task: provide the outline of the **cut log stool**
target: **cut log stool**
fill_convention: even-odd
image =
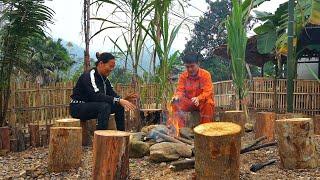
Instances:
[[[314,128],[314,132],[316,135],[320,135],[320,115],[315,115],[313,118]]]
[[[272,112],[258,112],[256,118],[255,126],[254,127],[255,135],[255,139],[257,139],[263,136],[265,136],[268,138],[264,141],[266,142],[270,142],[274,141],[275,137],[274,136],[275,128],[276,114]]]
[[[209,123],[202,124],[194,128],[195,136],[195,163],[196,179],[203,180],[213,179],[220,180],[228,179],[236,180],[240,178],[240,172],[239,168],[240,160],[241,138],[241,127],[235,123],[227,122],[215,122]]]
[[[120,131],[108,130],[100,130],[94,132],[93,153],[93,179],[102,180],[106,179],[111,180],[126,180],[129,176],[129,152],[128,154],[129,148],[129,133],[124,132]]]
[[[241,134],[243,137],[245,130],[245,126],[246,120],[244,111],[238,111],[234,110],[236,111],[228,111],[220,112],[220,121],[223,122],[231,122],[240,125],[241,129]]]
[[[281,162],[281,166],[286,169],[301,169],[314,168],[318,166],[319,158],[316,149],[314,139],[314,130],[313,123],[311,118],[294,118],[291,119],[276,120],[276,135],[278,142],[279,155]]]
[[[68,118],[66,119],[60,119],[55,121],[55,127],[80,127],[80,120],[78,119]]]
[[[90,144],[89,141],[92,142],[92,137],[94,133],[95,130],[96,132],[96,119],[92,119],[90,120],[82,121],[81,120],[80,125],[82,128],[82,138],[83,142],[82,145],[85,146],[89,145]],[[117,130],[115,118],[115,114],[110,114],[109,121],[108,120],[107,130]]]
[[[5,151],[5,153],[10,151],[10,128],[8,127],[0,127],[0,149],[1,151]]]
[[[70,169],[79,167],[81,163],[82,153],[82,140],[81,131],[82,131],[80,127],[52,127],[50,130],[50,135],[48,164],[48,168],[50,172],[58,172],[65,171]]]
[[[39,124],[34,124],[32,123],[28,125],[28,128],[30,136],[30,146],[35,147],[39,147],[40,145],[40,131]]]

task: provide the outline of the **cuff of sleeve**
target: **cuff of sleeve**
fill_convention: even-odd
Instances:
[[[116,104],[118,104],[120,101],[120,97],[114,97],[113,99],[113,103]]]

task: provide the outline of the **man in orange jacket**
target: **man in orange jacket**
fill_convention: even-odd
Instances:
[[[183,127],[185,125],[183,117],[184,112],[199,111],[200,113],[200,123],[207,123],[213,121],[214,113],[213,85],[212,84],[211,76],[209,72],[199,67],[199,54],[186,54],[183,58],[184,66],[185,64],[186,70],[180,76],[178,81],[178,85],[176,91],[172,100],[172,108],[174,117],[179,119],[179,127]]]

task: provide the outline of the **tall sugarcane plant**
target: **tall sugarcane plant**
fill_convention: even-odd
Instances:
[[[240,2],[237,0],[232,0],[232,10],[230,16],[228,16],[226,23],[227,34],[228,52],[230,53],[232,70],[233,83],[236,91],[236,95],[238,99],[239,103],[237,109],[241,108],[240,104],[243,104],[242,108],[246,108],[246,105],[243,100],[246,96],[248,91],[245,82],[246,75],[245,62],[245,55],[247,40],[246,28],[246,24],[248,13],[245,13],[245,11],[248,11],[243,9]]]

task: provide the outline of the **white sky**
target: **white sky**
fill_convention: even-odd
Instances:
[[[61,38],[65,40],[79,45],[84,48],[84,44],[83,37],[81,31],[83,0],[53,0],[51,1],[46,1],[46,5],[52,8],[55,12],[54,20],[54,24],[49,26],[50,27],[49,34],[54,38]],[[107,51],[113,49],[113,44],[108,40],[104,41],[104,37],[108,36],[115,39],[122,33],[118,30],[112,29],[107,31],[103,34],[94,38],[91,42],[91,51]],[[203,12],[207,10],[208,6],[205,0],[191,0],[190,4],[195,7],[190,7],[184,11],[186,11],[186,16],[192,16],[191,18],[195,20],[202,16]],[[183,26],[174,42],[173,46],[175,50],[183,50],[188,38],[190,38],[191,34],[186,26]],[[260,6],[258,10],[263,11],[274,12],[279,5],[288,0],[272,0],[266,2]],[[92,22],[91,25],[92,29],[91,34],[94,34],[100,27],[99,23]],[[109,11],[107,9],[103,9],[98,16],[107,16]],[[178,24],[179,18],[172,15],[171,22],[174,24]],[[194,27],[191,23],[187,23],[190,28]]]

